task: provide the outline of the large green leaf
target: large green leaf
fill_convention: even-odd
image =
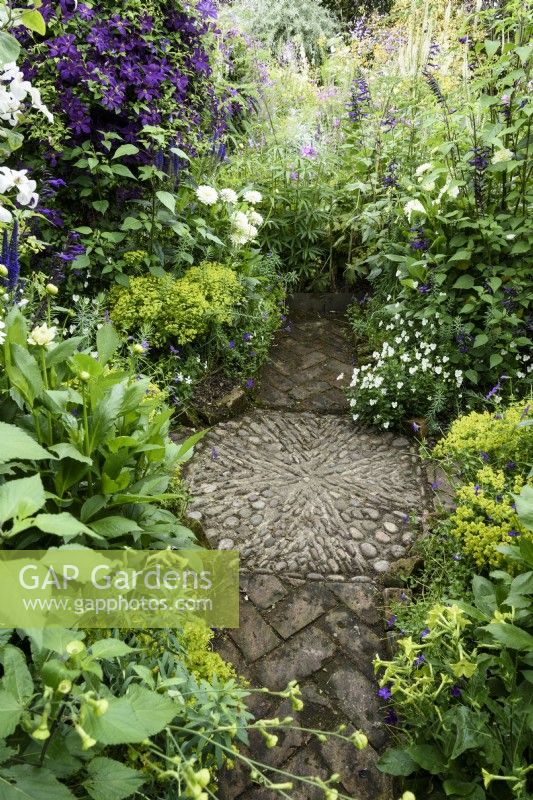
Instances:
[[[176,205],[176,200],[175,196],[170,193],[166,191],[157,191],[156,195],[160,202],[169,210],[173,213],[175,213]]]
[[[102,537],[110,539],[125,535],[142,530],[136,522],[125,517],[113,516],[108,516],[90,523],[90,528]]]
[[[473,580],[472,584],[475,603],[476,606],[482,613],[491,618],[498,605],[496,594],[496,589],[493,583],[486,578],[476,575]]]
[[[18,700],[16,696],[9,691],[2,689],[0,692],[0,739],[4,739],[15,731],[20,719],[22,713],[23,707]]]
[[[20,53],[20,45],[16,38],[4,31],[0,31],[0,65],[12,62],[16,62]]]
[[[101,326],[98,331],[96,339],[99,361],[103,364],[107,363],[112,356],[122,344],[122,339],[114,327],[110,322]]]
[[[31,477],[13,480],[7,482],[0,486],[0,524],[10,519],[16,518],[21,519],[25,519],[33,514],[37,511],[44,505],[45,501],[44,489],[39,475],[35,475]]]
[[[74,796],[66,786],[58,781],[47,769],[25,765],[19,765],[6,769],[2,769],[0,773],[0,800],[75,800]]]
[[[173,701],[167,696],[158,694],[140,686],[133,685],[124,697],[109,699],[109,708],[103,716],[97,717],[94,713],[87,717],[85,728],[92,737],[103,744],[121,744],[139,742],[159,732],[172,721],[177,711]]]
[[[455,759],[468,750],[476,750],[483,747],[490,736],[488,730],[479,714],[464,706],[460,706],[449,709],[444,716],[445,724],[451,733],[450,745],[451,751],[447,753],[451,759]]]
[[[72,539],[81,534],[86,534],[94,538],[102,538],[68,512],[63,512],[56,514],[40,514],[35,517],[34,524],[41,530],[47,533],[62,537],[66,540]]]
[[[121,640],[116,638],[107,638],[95,642],[91,646],[91,653],[94,658],[103,659],[123,656],[135,651],[134,649]]]
[[[27,433],[16,425],[0,422],[0,463],[6,463],[11,460],[34,460],[53,459],[54,457],[39,444]]]
[[[526,484],[522,489],[520,495],[515,495],[516,509],[520,521],[528,530],[533,531],[533,486]]]
[[[20,18],[22,25],[31,30],[42,35],[46,34],[46,23],[41,13],[35,9],[31,9],[23,12]]]
[[[20,649],[12,645],[7,645],[0,653],[0,661],[3,665],[4,669],[4,675],[2,681],[3,688],[16,698],[18,704],[25,705],[32,696],[34,688],[33,681],[29,670],[27,666],[25,655]]]
[[[123,800],[133,794],[146,780],[142,773],[112,759],[103,757],[96,757],[88,765],[87,770],[89,777],[83,784],[88,793],[93,800]]]
[[[418,765],[409,754],[406,750],[399,748],[391,748],[386,751],[379,759],[377,764],[380,771],[397,776],[407,776],[418,770]]]
[[[526,631],[514,625],[504,622],[499,622],[484,626],[484,629],[490,632],[494,639],[503,645],[511,649],[522,650],[529,652],[533,651],[533,636]]]
[[[93,464],[93,460],[89,457],[85,455],[74,445],[70,443],[62,443],[55,445],[50,445],[50,449],[57,455],[59,459],[64,459],[68,458],[91,465]]]
[[[437,747],[427,744],[421,744],[417,745],[411,745],[408,749],[408,753],[419,766],[432,774],[441,774],[445,772],[447,765],[442,753]]]

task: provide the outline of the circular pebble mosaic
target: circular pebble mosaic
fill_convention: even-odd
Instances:
[[[218,425],[206,436],[186,472],[193,499],[189,516],[201,520],[207,536],[214,546],[223,549],[239,548],[243,566],[257,570],[282,572],[308,578],[344,579],[387,572],[394,560],[403,557],[415,537],[416,521],[424,507],[423,474],[414,448],[407,439],[388,433],[378,433],[356,428],[348,417],[257,410],[241,418]]]

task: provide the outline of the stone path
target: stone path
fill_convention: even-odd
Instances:
[[[332,313],[322,316],[310,317],[294,315],[286,330],[280,333],[270,359],[263,371],[258,404],[271,408],[279,408],[287,410],[305,410],[318,412],[337,413],[347,409],[347,401],[341,387],[350,379],[353,368],[353,349],[350,344],[346,324],[341,316]]]
[[[279,747],[267,751],[259,738],[250,742],[254,757],[291,771],[324,776],[338,771],[343,777],[343,792],[361,800],[393,800],[389,782],[374,766],[386,733],[372,670],[372,658],[383,651],[385,638],[380,581],[404,557],[417,532],[413,521],[426,508],[425,480],[413,445],[403,437],[356,428],[346,413],[346,402],[340,386],[351,378],[351,350],[341,318],[330,316],[297,319],[291,331],[282,333],[263,374],[258,401],[260,408],[212,428],[185,472],[193,497],[189,514],[200,521],[213,547],[240,549],[242,573],[241,627],[222,636],[217,648],[253,685],[281,689],[292,679],[300,680],[306,705],[298,717],[303,727],[335,728],[342,722],[365,731],[372,746],[362,752],[334,741],[324,745],[308,734],[287,734]],[[224,775],[218,797],[223,800],[274,800],[274,792],[249,785],[249,776],[239,769]],[[267,717],[293,715],[288,707],[277,708],[275,700],[258,693],[253,702],[255,712]],[[292,791],[293,800],[320,800],[308,787]]]

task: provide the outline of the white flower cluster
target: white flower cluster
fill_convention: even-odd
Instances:
[[[259,227],[264,221],[262,215],[253,208],[246,207],[230,209],[231,232],[230,239],[234,246],[240,247],[256,239]],[[210,185],[200,185],[196,190],[196,196],[201,203],[208,206],[214,206],[219,200],[231,207],[236,205],[239,201],[239,194],[231,188],[224,188],[219,191]],[[243,205],[255,206],[263,200],[260,192],[253,190],[247,190],[242,193]]]
[[[263,223],[263,218],[259,213],[254,210],[248,211],[236,211],[232,216],[233,232],[230,237],[233,244],[237,246],[245,245],[256,238],[258,234],[258,227]]]
[[[450,395],[455,394],[463,382],[463,372],[451,365],[449,355],[440,355],[438,343],[430,340],[429,320],[425,318],[420,321],[421,330],[413,330],[414,323],[411,319],[407,324],[401,327],[400,315],[396,314],[386,330],[397,334],[382,344],[381,351],[372,352],[373,362],[354,368],[351,382],[350,403],[353,419],[358,420],[361,416],[388,429],[393,421],[401,418],[402,414],[420,412],[419,404],[423,403],[427,405],[431,402],[432,389],[445,387]]]
[[[0,78],[0,119],[8,123],[13,127],[19,122],[23,112],[23,103],[29,95],[32,105],[46,117],[51,123],[54,117],[42,101],[40,91],[34,87],[26,80],[14,61],[4,65]]]

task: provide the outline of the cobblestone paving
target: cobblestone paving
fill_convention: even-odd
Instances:
[[[412,445],[405,437],[359,429],[350,420],[341,387],[351,374],[351,353],[341,321],[332,315],[297,320],[291,332],[283,333],[264,372],[258,400],[261,408],[212,428],[186,472],[193,498],[189,514],[200,521],[214,548],[239,548],[244,571],[241,580],[241,627],[222,636],[216,649],[255,685],[280,690],[293,678],[302,686],[305,706],[299,714],[263,694],[252,695],[251,710],[264,717],[293,715],[302,726],[335,729],[341,722],[366,732],[371,746],[361,752],[336,740],[322,743],[307,733],[287,733],[276,748],[266,751],[262,737],[251,737],[251,756],[279,769],[325,777],[336,771],[342,775],[343,793],[360,800],[393,800],[390,782],[377,770],[376,761],[387,737],[371,664],[375,654],[385,652],[382,595],[377,582],[404,557],[416,534],[409,519],[425,512],[424,476]],[[250,784],[247,771],[236,769],[222,776],[219,800],[275,800],[275,793]],[[322,800],[323,794],[304,786],[291,792],[292,800]]]
[[[253,565],[255,569],[282,571],[297,577],[344,579],[359,575],[387,572],[393,559],[404,556],[413,536],[408,513],[422,504],[421,473],[414,450],[406,438],[357,430],[348,416],[290,413],[272,410],[256,410],[241,418],[218,425],[206,438],[189,471],[189,483],[194,499],[190,507],[193,516],[200,518],[207,536],[215,547],[239,549],[244,566]]]

